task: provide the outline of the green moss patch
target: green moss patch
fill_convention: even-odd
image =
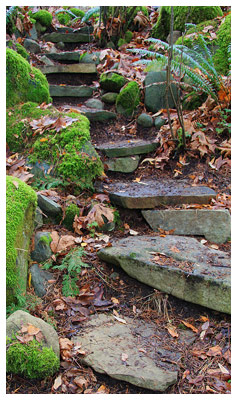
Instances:
[[[127,81],[123,76],[116,73],[103,73],[100,77],[100,84],[101,88],[107,91],[112,92],[119,92],[120,89],[125,85]]]
[[[51,13],[50,13],[46,10],[41,10],[33,14],[33,18],[37,21],[43,26],[48,27],[51,25],[52,21],[52,17]]]
[[[25,152],[31,163],[42,162],[46,162],[53,166],[58,175],[66,184],[75,183],[82,189],[87,188],[92,188],[92,183],[94,178],[102,174],[103,170],[103,165],[97,153],[90,142],[89,121],[85,116],[77,113],[70,113],[60,112],[52,106],[45,110],[37,109],[37,104],[31,103],[27,103],[16,107],[7,111],[7,142],[11,150]],[[48,115],[54,119],[69,117],[75,120],[72,124],[62,129],[58,132],[53,129],[47,129],[41,134],[35,134],[29,123],[33,120],[38,120]]]
[[[31,66],[28,61],[15,51],[11,49],[7,48],[6,51],[6,99],[7,107],[11,107],[18,103],[24,102],[31,101],[35,102],[39,104],[43,102],[49,103],[51,100],[49,93],[49,86],[46,78],[41,71],[36,68]]]
[[[22,265],[16,265],[16,261],[19,254],[27,258],[27,252],[30,243],[30,239],[34,225],[34,216],[37,203],[37,196],[33,189],[25,183],[17,178],[11,176],[7,176],[6,181],[6,276],[7,298],[7,303],[10,304],[15,301],[15,295],[17,291],[21,293],[25,291],[26,281],[24,283],[24,273],[28,271],[21,272]]]
[[[217,44],[219,47],[214,57],[214,61],[216,68],[216,70],[220,73],[224,75],[229,73],[230,67],[230,55],[231,33],[231,14],[227,15],[224,22],[220,27],[217,33]]]
[[[63,221],[63,223],[66,227],[67,229],[72,230],[73,230],[73,225],[74,219],[76,215],[79,215],[80,211],[76,204],[70,204],[66,209],[65,213],[65,217]]]
[[[218,6],[191,6],[189,11],[189,6],[174,6],[174,30],[178,30],[182,32],[185,30],[185,23],[191,23],[198,24],[204,21],[210,20],[215,18],[215,17],[223,15],[221,8]],[[162,6],[160,12],[159,17],[155,25],[152,30],[152,37],[160,39],[165,41],[169,33],[170,29],[171,7],[169,6]]]
[[[140,92],[139,85],[134,80],[133,82],[129,82],[120,92],[116,100],[116,106],[117,112],[122,114],[128,117],[132,115],[134,111],[139,104],[140,100]]]
[[[59,359],[51,348],[44,347],[34,339],[27,343],[20,343],[18,340],[14,339],[7,338],[6,366],[7,373],[12,373],[20,375],[26,378],[33,379],[43,379],[47,377],[55,374],[59,368],[60,364]]]

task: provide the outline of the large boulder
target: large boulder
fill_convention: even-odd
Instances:
[[[40,70],[36,68],[31,66],[28,61],[15,51],[11,49],[7,48],[6,51],[6,101],[7,107],[11,107],[18,103],[23,103],[28,101],[32,101],[40,105],[43,102],[49,103],[51,99],[49,93],[49,86],[46,78]]]
[[[191,23],[198,24],[201,22],[213,19],[214,18],[223,15],[221,8],[218,6],[174,6],[174,23],[173,30],[183,32],[185,29],[185,23]],[[170,29],[171,6],[162,6],[160,10],[159,17],[155,25],[152,30],[152,37],[160,39],[165,41],[169,33]]]
[[[24,296],[27,284],[28,262],[30,242],[34,227],[34,221],[37,202],[37,197],[35,191],[28,185],[17,178],[11,176],[7,176],[6,181],[7,185],[6,192],[6,282],[7,304],[8,305],[15,302],[18,296]]]
[[[101,249],[98,253],[99,258],[107,262],[112,265],[120,266],[128,275],[150,286],[184,300],[207,307],[214,310],[227,313],[231,313],[231,266],[229,254],[218,250],[214,250],[203,245],[197,240],[193,238],[180,236],[168,235],[164,237],[156,236],[144,236],[130,237],[112,242],[112,246]]]
[[[167,108],[166,99],[166,72],[164,71],[156,72],[152,71],[147,73],[145,80],[145,99],[144,103],[147,110],[155,113],[160,110]],[[168,98],[169,108],[174,108],[175,104],[172,96],[169,89]],[[173,93],[175,100],[177,100],[178,92],[176,85],[173,83],[171,83],[171,89]]]

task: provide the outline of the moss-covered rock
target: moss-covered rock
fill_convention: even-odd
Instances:
[[[130,82],[126,85],[126,86],[122,88],[116,100],[116,106],[117,112],[128,117],[132,115],[134,111],[139,104],[140,100],[140,92],[139,85],[134,81]]]
[[[49,86],[46,78],[40,70],[36,68],[31,66],[22,56],[12,49],[6,48],[6,99],[7,107],[11,107],[18,103],[22,102],[33,101],[39,104],[43,102],[49,103],[51,99],[49,93]]]
[[[28,103],[14,108],[14,110],[9,109],[7,113],[7,141],[10,149],[25,152],[28,156],[29,162],[33,163],[40,162],[46,162],[50,165],[54,165],[55,173],[66,183],[75,183],[82,189],[92,187],[93,178],[102,174],[103,170],[102,162],[95,150],[92,152],[91,148],[93,147],[90,142],[89,120],[81,114],[60,112],[52,106],[45,110],[38,109],[36,104],[32,103]],[[31,119],[39,119],[46,114],[56,119],[59,118],[70,117],[75,120],[72,124],[57,132],[53,129],[46,129],[43,134],[35,136],[30,124]],[[17,139],[14,134],[17,134]]]
[[[30,241],[34,227],[34,221],[37,202],[37,197],[35,191],[25,183],[17,178],[11,176],[7,176],[6,181],[6,277],[7,299],[7,305],[16,302],[17,296],[25,294],[26,288],[28,265],[28,254],[30,243]]]
[[[7,43],[7,47],[14,50],[24,58],[27,60],[29,60],[29,58],[30,58],[28,53],[24,47],[19,43],[16,43],[11,40],[10,39]]]
[[[216,68],[217,71],[222,74],[228,74],[228,73],[230,69],[230,54],[229,47],[231,43],[231,14],[230,14],[228,15],[227,15],[224,22],[220,27],[217,33],[217,44],[219,47],[214,57],[214,61]]]
[[[198,24],[204,21],[210,20],[215,18],[215,17],[223,15],[221,8],[218,6],[191,6],[189,11],[189,6],[174,6],[174,30],[183,32],[185,29],[185,23],[191,23]],[[168,36],[170,29],[171,6],[162,6],[160,12],[159,17],[155,25],[152,30],[152,37],[160,39],[165,41]]]
[[[33,18],[37,21],[43,26],[45,27],[49,27],[51,25],[52,21],[52,17],[51,13],[46,10],[41,10],[33,14]]]
[[[60,24],[64,25],[68,25],[68,24],[71,20],[71,16],[67,13],[65,12],[61,12],[57,14],[57,18]]]
[[[108,72],[110,73],[102,73],[102,75],[100,77],[100,84],[101,88],[109,92],[119,92],[122,87],[126,84],[127,80],[123,76],[116,73]]]
[[[79,215],[80,211],[76,204],[70,204],[67,208],[66,206],[65,217],[63,221],[64,226],[65,225],[67,229],[72,230],[73,230],[73,225],[74,219],[76,215]]]
[[[58,358],[53,351],[53,350],[43,346],[34,339],[28,343],[22,344],[19,340],[7,338],[6,366],[7,373],[12,373],[20,375],[26,378],[33,379],[43,379],[47,377],[55,374],[59,368],[60,362]]]

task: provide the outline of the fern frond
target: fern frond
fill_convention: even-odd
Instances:
[[[91,16],[95,14],[100,12],[100,6],[96,6],[98,7],[94,7],[88,10],[83,17],[81,21],[82,22],[87,22]]]

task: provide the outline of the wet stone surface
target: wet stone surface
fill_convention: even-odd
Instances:
[[[71,65],[65,64],[61,64],[50,66],[41,66],[38,68],[42,71],[41,72],[47,75],[48,74],[53,74],[74,73],[89,74],[93,74],[97,72],[96,65],[91,63],[86,64],[82,63],[77,63],[79,64],[69,64]]]
[[[181,332],[181,333],[176,343],[176,347],[171,349],[168,345],[168,335],[167,331],[159,331],[157,325],[153,323],[127,317],[123,318],[124,323],[117,321],[113,315],[103,314],[92,316],[90,320],[83,323],[83,328],[80,335],[73,338],[73,342],[81,344],[81,348],[86,352],[86,356],[80,361],[90,366],[98,372],[107,374],[113,378],[129,382],[137,386],[156,391],[164,391],[167,387],[176,382],[177,378],[178,366],[176,365],[181,355],[180,348],[195,340],[195,335],[190,332]]]
[[[184,300],[210,308],[221,312],[230,313],[231,301],[231,279],[230,258],[228,254],[218,250],[214,250],[203,245],[196,239],[187,237],[170,235],[165,237],[144,235],[131,238],[131,237],[113,242],[111,247],[102,249],[98,253],[99,258],[113,265],[119,266],[130,276],[150,286]]]
[[[139,139],[133,139],[131,140],[125,140],[117,142],[110,142],[105,144],[99,145],[98,144],[96,148],[101,151],[109,157],[118,157],[148,153],[155,150],[158,146],[158,142],[151,141]]]
[[[109,184],[97,185],[96,190],[101,190],[105,189],[109,193],[110,201],[125,208],[136,209],[145,209],[154,208],[158,206],[168,205],[189,204],[193,203],[202,204],[208,204],[210,200],[216,196],[214,190],[204,186],[191,186],[185,181],[175,181],[167,179],[168,180],[141,180],[140,182],[128,181],[124,182],[120,181]]]

